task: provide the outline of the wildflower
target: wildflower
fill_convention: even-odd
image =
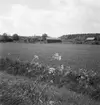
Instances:
[[[32,65],[35,61],[36,60],[38,60],[40,58],[36,55],[35,54],[31,62]]]
[[[37,62],[34,64],[37,66],[39,66],[39,63]]]
[[[64,69],[64,65],[62,63],[61,68],[62,69]]]
[[[29,69],[28,72],[31,72],[33,70]]]
[[[70,66],[66,66],[68,67],[64,70],[64,73],[65,71],[64,76],[68,75],[71,71],[72,70]]]
[[[61,58],[61,55],[58,54],[60,53],[56,53],[51,57],[55,60],[59,60],[60,62]]]
[[[41,68],[42,66],[42,64],[40,64],[37,66]]]
[[[81,79],[85,79],[85,77],[83,76],[81,76]]]
[[[64,68],[64,67],[63,63],[61,66],[60,64],[59,71],[63,72]]]
[[[54,73],[55,69],[56,68],[49,68],[49,74]]]
[[[92,76],[96,76],[97,75],[96,72],[95,73],[92,69],[90,72],[91,77]]]
[[[36,55],[34,55],[34,59],[38,59],[40,58]]]
[[[49,103],[50,105],[54,105],[54,101],[49,101]]]
[[[50,80],[51,83],[53,83],[53,80]]]

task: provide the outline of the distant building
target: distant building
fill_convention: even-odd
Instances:
[[[94,41],[95,39],[95,37],[90,37],[86,38],[86,41]]]
[[[46,39],[46,43],[61,43],[63,41],[59,38],[47,37]]]

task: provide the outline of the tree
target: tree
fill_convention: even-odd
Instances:
[[[42,40],[45,41],[47,40],[45,39],[49,36],[45,33],[43,34],[42,35]]]
[[[3,33],[2,37],[2,41],[7,42],[9,38],[7,35],[7,33]]]
[[[19,39],[19,38],[18,34],[13,34],[12,39],[16,41],[20,40]]]

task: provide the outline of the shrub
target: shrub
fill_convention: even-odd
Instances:
[[[96,100],[96,99],[99,100],[100,94],[100,76],[98,75],[94,72],[92,70],[88,71],[84,69],[80,69],[76,71],[72,71],[71,68],[64,68],[60,66],[61,67],[52,67],[44,65],[38,62],[39,59],[36,55],[31,62],[26,62],[18,60],[12,60],[8,58],[1,58],[0,61],[0,70],[3,71],[4,71],[10,74],[15,75],[25,76],[32,79],[37,80],[38,78],[38,82],[42,82],[49,83],[51,85],[53,85],[59,87],[59,88],[64,86],[69,89],[78,93],[79,93],[83,94],[88,95],[92,98]],[[52,71],[52,72],[50,71],[51,69]]]
[[[19,38],[18,34],[13,34],[12,38],[14,41],[18,41],[19,39]]]

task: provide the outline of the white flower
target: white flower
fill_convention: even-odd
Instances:
[[[55,70],[55,68],[49,68],[49,72],[50,74],[54,72]]]
[[[36,59],[37,60],[40,58],[36,55],[34,55],[34,57],[31,62],[32,65]]]
[[[63,63],[60,67],[60,71],[63,71],[64,70],[64,66]]]
[[[59,60],[60,62],[61,58],[61,55],[58,54],[60,53],[56,53],[51,57],[55,60]]]
[[[49,101],[49,103],[50,105],[54,105],[56,103],[53,101]]]
[[[53,80],[50,80],[51,83],[53,83]]]
[[[34,55],[34,59],[38,59],[40,58],[36,55]]]
[[[81,79],[85,79],[85,77],[83,76],[81,76]]]
[[[61,56],[60,56],[56,59],[60,61],[61,60]]]
[[[29,72],[33,71],[29,69],[28,72]]]

